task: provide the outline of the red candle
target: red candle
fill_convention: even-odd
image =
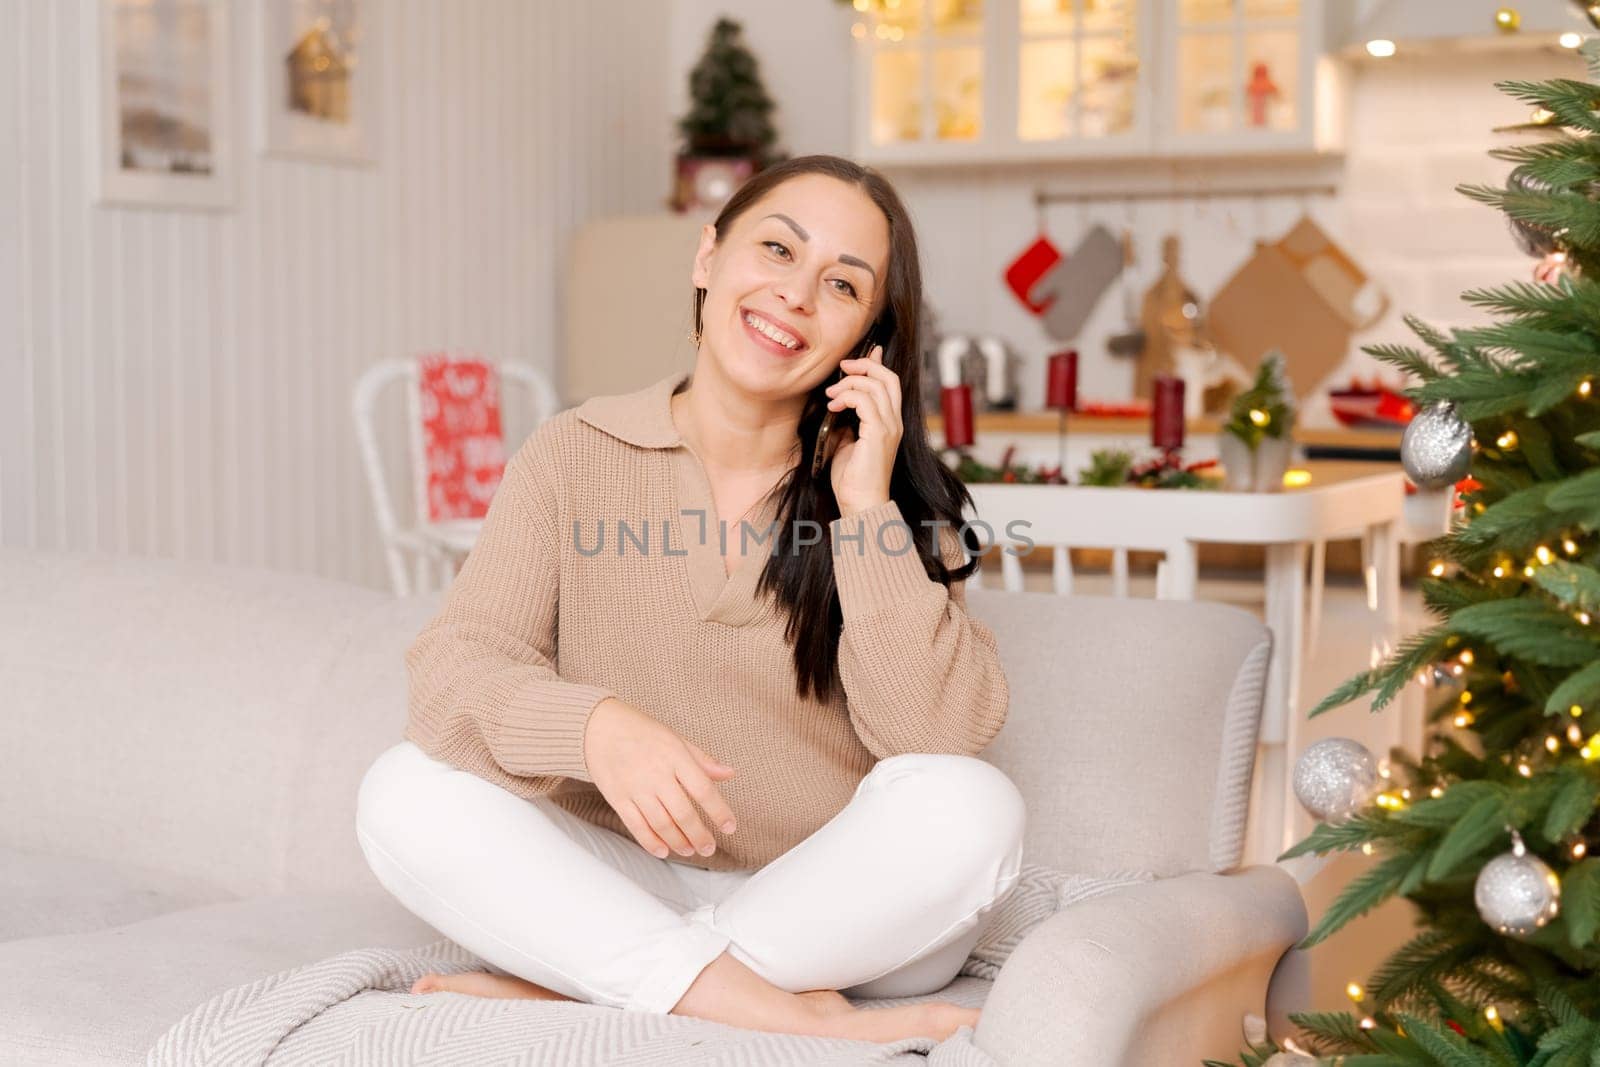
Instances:
[[[1152,444],[1156,447],[1164,449],[1176,449],[1183,447],[1185,426],[1184,407],[1184,394],[1185,384],[1182,378],[1171,375],[1159,374],[1153,377]]]
[[[1078,403],[1077,388],[1078,354],[1074,348],[1051,354],[1048,360],[1047,395],[1046,407],[1057,410],[1076,411]]]
[[[973,427],[972,390],[970,383],[962,383],[957,385],[941,387],[941,406],[946,446],[953,448],[969,446],[974,442]]]

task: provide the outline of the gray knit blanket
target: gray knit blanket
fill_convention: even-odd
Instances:
[[[755,1031],[688,1017],[629,1011],[575,1002],[479,998],[450,993],[410,994],[410,986],[426,972],[445,974],[488,969],[484,961],[445,938],[413,949],[370,948],[346,952],[229,990],[201,1004],[172,1026],[149,1052],[146,1067],[233,1065],[389,1067],[396,1065],[574,1065],[658,1067],[699,1064],[739,1067],[790,1063],[837,1067],[888,1064],[927,1064],[936,1067],[999,1067],[974,1041],[974,1030],[965,1026],[941,1043],[924,1037],[881,1043]],[[958,977],[943,990],[923,996],[888,999],[850,998],[860,1008],[938,1000],[981,1008],[994,977],[1026,932],[1065,906],[1152,877],[1132,872],[1091,879],[1025,864],[1018,883],[1001,903]]]

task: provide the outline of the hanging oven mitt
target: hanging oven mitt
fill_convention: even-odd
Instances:
[[[1029,291],[1028,300],[1042,304],[1046,332],[1055,341],[1070,341],[1076,339],[1097,304],[1122,271],[1123,250],[1119,240],[1105,227],[1098,224],[1091,228],[1071,255],[1057,263]]]
[[[1040,234],[1004,271],[1004,281],[1020,302],[1034,315],[1043,314],[1050,302],[1049,298],[1039,303],[1029,297],[1030,292],[1042,277],[1061,260],[1061,254],[1047,236]]]

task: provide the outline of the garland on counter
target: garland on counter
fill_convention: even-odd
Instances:
[[[1148,460],[1136,463],[1132,452],[1115,449],[1098,449],[1091,452],[1090,465],[1079,471],[1079,484],[1090,486],[1130,486],[1163,489],[1210,489],[1219,486],[1216,460],[1205,460],[1185,465],[1176,450],[1168,451]],[[1006,448],[998,467],[984,464],[963,451],[959,455],[955,473],[965,483],[1048,484],[1069,485],[1059,465],[1033,467],[1013,462],[1016,446]]]

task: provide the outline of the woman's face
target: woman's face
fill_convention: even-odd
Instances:
[[[726,376],[753,392],[792,395],[807,392],[832,375],[840,360],[852,356],[881,304],[880,290],[887,280],[890,229],[883,213],[861,189],[825,175],[804,174],[783,182],[743,211],[719,245],[713,224],[705,225],[693,270],[693,285],[707,290],[702,311],[702,345]]]

